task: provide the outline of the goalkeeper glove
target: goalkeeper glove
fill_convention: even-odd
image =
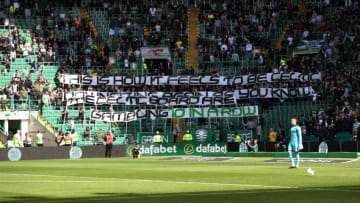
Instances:
[[[299,150],[303,150],[303,144],[299,144]]]

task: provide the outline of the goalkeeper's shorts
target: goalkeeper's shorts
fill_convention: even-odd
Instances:
[[[294,143],[289,143],[288,147],[288,151],[297,152],[299,152],[299,145]]]

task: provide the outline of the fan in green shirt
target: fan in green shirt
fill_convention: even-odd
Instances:
[[[48,107],[49,105],[49,97],[48,93],[44,93],[46,94],[43,94],[42,99],[43,102],[45,107]]]
[[[25,43],[30,43],[31,45],[32,41],[31,36],[26,35],[24,38]]]
[[[28,96],[28,93],[25,88],[26,87],[22,87],[22,88],[20,92],[20,96],[22,100],[26,100]]]

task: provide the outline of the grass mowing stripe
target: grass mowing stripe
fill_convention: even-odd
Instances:
[[[72,180],[61,180],[49,181],[43,180],[25,181],[23,180],[19,181],[15,180],[15,181],[0,180],[0,183],[45,183],[58,182],[81,183],[105,183],[128,182],[151,182],[155,183],[184,184],[210,185],[223,186],[232,186],[251,187],[274,188],[290,189],[317,190],[327,191],[346,192],[360,192],[360,190],[345,190],[341,189],[321,188],[316,188],[296,187],[284,186],[262,185],[245,184],[219,183],[200,182],[178,181],[173,181],[157,180],[135,179],[110,178],[92,177],[70,176],[45,175],[29,174],[4,173],[0,173],[2,175],[18,175],[22,176],[43,177],[65,178],[69,178],[92,179],[96,179],[96,181],[89,181],[83,180],[85,181],[79,180],[80,181]],[[106,179],[102,181],[101,179]]]
[[[360,192],[360,190],[350,190],[338,189],[324,188],[307,188],[310,189],[314,190],[329,191],[344,192]]]
[[[315,190],[325,191],[346,192],[360,192],[359,190],[347,190],[339,189],[321,188],[317,188],[295,187],[273,186],[258,185],[238,184],[233,184],[211,183],[192,182],[174,181],[167,181],[147,180],[135,180],[135,181],[135,182],[139,181],[140,182],[161,182],[187,184],[196,184],[211,185],[228,186],[232,186],[253,187],[265,187],[274,188],[289,189],[293,189],[298,191],[301,190]],[[121,179],[122,180],[116,180],[112,181],[110,180],[98,181],[94,181],[78,180],[80,181],[72,180],[28,180],[30,181],[22,180],[0,180],[0,183],[116,183],[128,181],[134,181],[134,180],[125,180]]]
[[[241,184],[223,183],[219,183],[199,182],[177,181],[156,180],[138,179],[132,179],[112,178],[91,177],[71,176],[64,176],[50,175],[38,174],[40,175],[34,174],[27,174],[7,173],[0,173],[0,175],[8,175],[23,176],[40,177],[44,177],[65,178],[70,178],[91,179],[109,179],[114,181],[112,182],[152,182],[156,183],[185,184],[190,184],[207,185],[228,186],[234,186],[253,187],[274,188],[295,189],[299,187],[280,186],[266,185]],[[67,181],[70,182],[71,184],[71,181]]]

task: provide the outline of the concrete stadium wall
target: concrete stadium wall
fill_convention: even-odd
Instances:
[[[18,148],[21,150],[22,154],[21,160],[28,160],[51,159],[69,159],[69,153],[71,147],[60,146],[62,147],[34,147]],[[105,157],[105,146],[83,146],[79,148],[81,148],[83,153],[82,154],[82,158],[100,158]],[[126,157],[126,149],[125,145],[114,145],[112,151],[112,157]],[[0,149],[0,161],[8,161],[8,149]]]
[[[7,138],[4,132],[2,131],[0,131],[0,142],[4,143],[2,144],[6,143],[7,139]]]

